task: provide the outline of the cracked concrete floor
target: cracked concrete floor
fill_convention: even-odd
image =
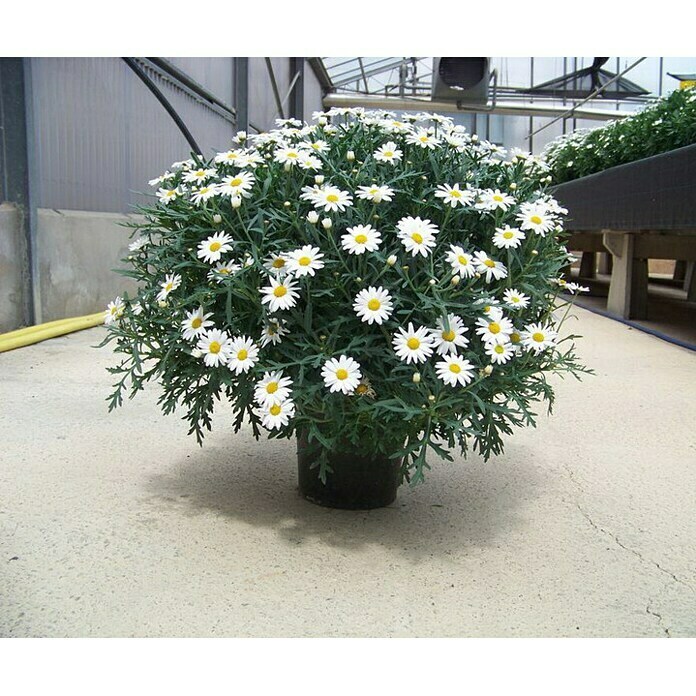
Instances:
[[[696,398],[696,355],[582,310],[573,332],[584,334],[579,353],[598,373],[581,383],[557,380],[556,414],[509,438],[506,454],[485,464],[476,457],[450,464],[435,460],[428,482],[415,490],[402,489],[394,506],[369,513],[328,510],[304,502],[297,496],[292,442],[254,442],[247,429],[232,435],[222,408],[203,450],[187,437],[185,423],[158,413],[154,388],[109,416],[104,403],[111,380],[103,368],[112,362],[108,352],[89,348],[101,339],[102,327],[0,355],[0,435],[3,445],[0,472],[0,636],[696,636]]]

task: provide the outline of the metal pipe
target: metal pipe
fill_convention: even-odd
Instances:
[[[122,59],[150,90],[162,105],[174,121],[184,136],[196,157],[202,156],[201,150],[190,132],[171,104],[151,79],[140,67],[134,59],[123,57]]]
[[[281,119],[285,119],[283,108],[279,92],[271,59],[270,57],[265,57],[267,69],[271,82],[272,89],[277,109],[277,114],[279,114]]]

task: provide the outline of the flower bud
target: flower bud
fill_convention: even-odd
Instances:
[[[531,254],[535,256],[539,254],[538,250],[535,249],[531,251]]]
[[[322,221],[322,226],[327,230],[331,229],[332,225],[332,221],[328,218],[323,218]]]
[[[315,211],[310,211],[307,215],[307,219],[311,224],[315,224],[319,221],[319,216],[317,212]]]
[[[386,262],[389,266],[393,266],[395,265],[397,261],[397,257],[395,255],[391,255],[387,258]]]
[[[483,371],[486,376],[490,376],[492,374],[493,370],[493,366],[489,364],[483,370]]]
[[[355,155],[354,151],[350,150],[349,150],[346,155],[346,159],[350,162],[351,162],[355,160]]]
[[[434,395],[430,394],[428,397],[428,399],[431,403],[435,402],[436,398]]]
[[[290,201],[283,201],[285,202],[283,204],[285,208],[289,208],[291,205]]]
[[[460,276],[456,275],[454,275],[451,280],[451,284],[455,286],[459,284],[460,280]]]
[[[222,220],[222,216],[219,214],[214,214],[213,217],[213,222],[216,224],[220,224]]]
[[[286,162],[284,165],[284,171],[288,172],[290,171],[292,166],[291,162]]]
[[[196,348],[193,348],[191,352],[191,353],[194,358],[198,358],[202,357],[203,354],[202,351]]]
[[[326,125],[328,122],[326,117],[320,117],[318,120],[318,124],[322,126]]]
[[[316,184],[320,185],[323,184],[323,183],[325,179],[324,175],[316,175],[314,178]]]
[[[518,187],[518,186],[515,182],[511,183],[509,187],[511,189],[509,190],[515,191]]]
[[[242,202],[241,197],[237,196],[233,196],[231,199],[231,204],[232,208],[236,209],[240,207]]]
[[[421,375],[420,372],[414,372],[412,379],[413,383],[417,384],[420,383],[421,379]]]
[[[431,279],[430,278],[429,283],[431,286],[435,285],[437,281],[435,279]]]
[[[167,302],[162,300],[161,300],[159,301],[158,302],[158,306],[161,308],[163,308],[167,307]]]

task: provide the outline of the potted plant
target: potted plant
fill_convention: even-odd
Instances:
[[[455,446],[465,453],[471,445],[486,458],[500,452],[513,426],[534,424],[533,401],[554,399],[548,373],[586,371],[576,358],[572,336],[561,338],[556,314],[561,270],[569,263],[561,226],[563,211],[544,190],[550,180],[544,163],[521,152],[508,159],[504,151],[436,114],[403,115],[338,108],[316,114],[312,126],[290,119],[268,133],[236,135],[233,148],[208,159],[196,155],[153,180],[158,201],[145,208],[130,250],[128,275],[140,282],[137,297],[117,298],[107,309],[108,336],[122,360],[110,370],[118,377],[109,407],[120,405],[125,391],[132,396],[150,379],[162,383],[161,405],[166,414],[180,407],[200,443],[218,400],[233,414],[235,432],[247,421],[256,437],[297,438],[300,491],[310,500],[335,507],[368,508],[391,503],[401,481],[422,482],[431,452],[450,460]]]

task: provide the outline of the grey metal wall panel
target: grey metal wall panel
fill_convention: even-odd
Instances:
[[[275,101],[270,78],[264,57],[251,57],[249,61],[249,121],[265,130],[275,127],[274,123],[276,118],[280,118]],[[287,94],[290,81],[290,70],[289,59],[285,57],[280,58],[276,57],[271,60],[281,100]]]
[[[230,57],[168,57],[168,61],[187,74],[194,80],[227,104],[233,104],[234,76],[233,72],[234,58]]]
[[[38,206],[44,208],[128,212],[132,204],[146,200],[137,191],[149,191],[147,181],[162,172],[173,162],[189,157],[188,144],[168,114],[137,76],[119,58],[32,58],[33,98],[38,176]],[[206,155],[227,147],[235,130],[233,125],[209,108],[151,72],[147,72],[175,107]]]

